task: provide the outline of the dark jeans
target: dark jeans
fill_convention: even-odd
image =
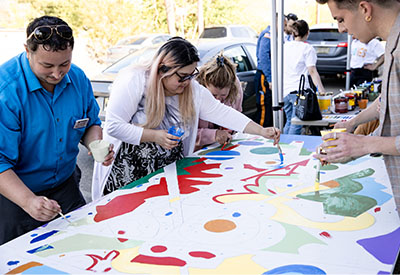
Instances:
[[[264,127],[268,127],[273,126],[272,98],[272,94],[269,88],[269,84],[264,74],[259,70],[257,70],[254,83],[255,87],[256,97],[257,102],[256,104],[257,109],[255,117],[255,122],[259,124]]]
[[[44,224],[49,223],[35,220],[21,208],[0,194],[0,245],[5,243],[38,227]],[[67,213],[80,207],[86,204],[86,203],[79,189],[80,171],[79,167],[77,165],[74,173],[64,182],[57,187],[35,193],[37,196],[45,196],[50,199],[57,201],[61,208],[63,213]]]

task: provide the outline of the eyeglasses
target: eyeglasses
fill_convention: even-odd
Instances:
[[[177,72],[174,73],[179,77],[179,78],[178,82],[182,82],[193,79],[195,77],[199,74],[199,72],[197,68],[196,67],[193,73],[188,75],[182,76]]]
[[[68,40],[72,39],[73,35],[73,32],[71,28],[67,25],[44,25],[35,28],[32,33],[28,36],[27,40],[28,40],[33,37],[39,42],[43,42],[51,38],[53,34],[53,30],[55,30],[55,33],[62,38]]]

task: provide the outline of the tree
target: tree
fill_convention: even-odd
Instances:
[[[175,19],[175,4],[174,0],[165,0],[165,5],[167,17],[167,21],[169,33],[173,36],[177,35],[176,34]]]

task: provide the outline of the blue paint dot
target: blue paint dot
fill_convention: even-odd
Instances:
[[[39,234],[35,233],[30,236],[33,237],[34,237],[38,235]]]
[[[227,167],[225,168],[226,170],[235,169],[233,167]]]
[[[294,185],[290,184],[287,184],[288,187],[292,187]]]
[[[309,265],[287,265],[285,266],[281,266],[270,270],[264,273],[263,274],[263,275],[272,274],[326,274],[324,271],[317,267]]]
[[[135,187],[137,188],[144,186],[142,185],[144,184],[140,184]]]
[[[89,212],[88,215],[93,215],[93,212]]]
[[[171,212],[166,213],[165,216],[169,216],[173,214],[173,212],[169,211]]]
[[[231,215],[234,217],[239,217],[242,215],[240,213],[236,212]]]
[[[70,218],[71,216],[72,215],[67,215],[66,218]]]
[[[19,261],[10,261],[6,264],[11,265],[15,265],[19,263]]]
[[[322,171],[319,172],[322,174],[326,174],[326,172]]]

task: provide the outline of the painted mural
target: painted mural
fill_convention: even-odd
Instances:
[[[396,210],[389,181],[382,158],[364,157],[347,164],[332,164],[322,167],[320,189],[315,191],[314,183],[317,160],[312,157],[312,153],[321,141],[320,137],[302,136],[282,136],[280,144],[284,154],[283,162],[279,156],[278,151],[271,141],[257,136],[237,134],[230,144],[223,147],[216,145],[205,148],[184,159],[135,182],[126,187],[66,215],[71,223],[59,218],[0,247],[0,272],[14,274],[67,274],[100,272],[142,274],[341,274],[345,273],[372,274],[389,274],[392,269],[400,243],[400,220]]]

